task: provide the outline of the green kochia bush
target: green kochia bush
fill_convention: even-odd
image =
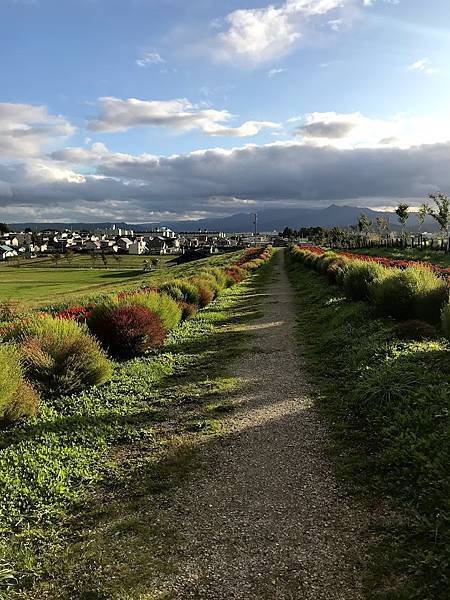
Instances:
[[[403,270],[389,269],[387,276],[380,280],[375,280],[371,288],[376,307],[382,314],[401,319],[419,319],[434,323],[439,322],[441,311],[448,298],[448,288],[446,282],[433,273],[430,269],[421,267],[410,267]]]
[[[343,285],[346,296],[352,300],[361,301],[368,301],[370,298],[370,290],[373,286],[374,282],[381,281],[386,277],[387,272],[385,268],[373,262],[358,260],[348,261],[345,267],[343,274]]]
[[[142,306],[158,316],[162,323],[163,327],[167,330],[172,330],[178,325],[181,320],[182,315],[182,311],[179,305],[173,298],[166,294],[150,291],[152,292],[138,294],[126,298],[120,302],[120,305]]]
[[[78,392],[90,386],[105,383],[111,376],[113,368],[96,341],[87,332],[83,327],[74,321],[55,319],[48,315],[39,314],[20,322],[16,322],[7,332],[7,341],[14,341],[18,346],[27,377],[40,388],[44,391],[54,394],[66,394]]]
[[[11,421],[24,417],[34,416],[37,411],[39,401],[39,397],[35,390],[24,380],[22,367],[20,361],[20,356],[19,352],[15,346],[10,344],[2,344],[0,347],[0,422]]]

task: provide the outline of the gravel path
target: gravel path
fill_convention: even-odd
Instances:
[[[232,600],[357,600],[362,598],[358,560],[364,557],[367,516],[339,488],[326,455],[327,429],[312,406],[301,353],[295,335],[295,295],[284,271],[281,251],[272,281],[267,286],[263,317],[252,323],[254,350],[242,356],[232,373],[248,381],[237,400],[239,406],[230,423],[230,434],[205,447],[205,465],[190,481],[175,493],[163,515],[180,531],[180,542],[171,558],[177,571],[158,582],[158,596],[171,599]]]

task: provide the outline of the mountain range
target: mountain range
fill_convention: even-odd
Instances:
[[[384,217],[389,220],[391,229],[399,228],[397,218],[394,212],[376,211],[365,207],[339,206],[334,204],[324,208],[298,208],[266,209],[258,211],[258,231],[263,232],[280,231],[286,226],[296,229],[303,227],[331,227],[336,226],[347,227],[356,224],[361,213],[365,213],[375,224],[376,217]],[[137,231],[144,231],[160,226],[166,226],[178,232],[205,230],[211,231],[236,232],[248,232],[253,231],[254,213],[239,213],[228,217],[207,218],[198,220],[168,221],[161,223],[151,223],[129,224],[124,222],[68,223],[45,222],[11,223],[10,228],[17,230],[22,230],[29,227],[33,230],[42,230],[52,228],[59,230],[71,227],[76,230],[83,229],[107,228],[114,224],[117,228],[130,229]],[[412,213],[406,227],[411,230],[417,229],[417,220]],[[426,223],[428,229],[436,229],[435,225],[431,218],[427,218]]]

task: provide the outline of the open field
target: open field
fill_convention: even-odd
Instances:
[[[229,253],[214,257],[178,266],[169,264],[173,257],[163,257],[159,266],[155,270],[145,273],[141,269],[121,268],[110,269],[87,267],[89,268],[66,268],[65,264],[56,268],[50,265],[46,268],[42,268],[43,262],[34,263],[25,269],[2,265],[0,269],[0,301],[18,301],[27,308],[68,302],[73,302],[105,292],[109,292],[138,286],[142,283],[149,285],[156,284],[168,277],[188,276],[196,270],[199,265],[209,264],[219,266],[226,263],[233,254]],[[142,266],[142,257],[124,257],[124,259],[138,258],[135,264]],[[127,261],[129,266],[134,261]]]
[[[56,266],[50,256],[37,257],[32,259],[28,259],[21,257],[10,258],[6,261],[0,263],[0,272],[4,269],[26,269],[33,268],[72,269],[88,269],[93,268],[105,270],[111,269],[116,270],[129,268],[136,269],[142,269],[145,260],[149,260],[156,257],[159,261],[159,266],[163,266],[172,261],[176,256],[165,255],[161,256],[141,255],[137,256],[131,255],[106,255],[107,264],[105,266],[99,253],[93,256],[86,254],[73,254],[69,260],[66,255],[62,255]]]
[[[407,248],[403,249],[395,248],[361,248],[352,250],[350,249],[345,251],[357,253],[358,254],[365,254],[371,256],[378,256],[396,259],[415,260],[427,262],[446,268],[450,267],[450,254],[440,251],[421,250]]]

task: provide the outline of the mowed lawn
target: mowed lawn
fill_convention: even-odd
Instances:
[[[59,268],[37,268],[33,269],[0,269],[0,301],[9,300],[23,302],[27,304],[39,304],[55,302],[63,302],[66,298],[77,297],[117,286],[147,278],[149,276],[138,270],[65,269]]]
[[[11,301],[18,302],[28,308],[43,306],[53,304],[76,302],[103,293],[135,288],[142,284],[155,285],[163,281],[180,276],[188,276],[196,270],[201,263],[219,266],[229,261],[231,253],[177,266],[170,262],[173,257],[162,257],[158,268],[145,274],[142,269],[143,257],[132,257],[140,259],[140,268],[120,267],[106,269],[102,267],[76,268],[67,268],[63,266],[51,266],[45,267],[40,263],[35,263],[33,267],[13,267],[4,263],[0,267],[0,302]]]

